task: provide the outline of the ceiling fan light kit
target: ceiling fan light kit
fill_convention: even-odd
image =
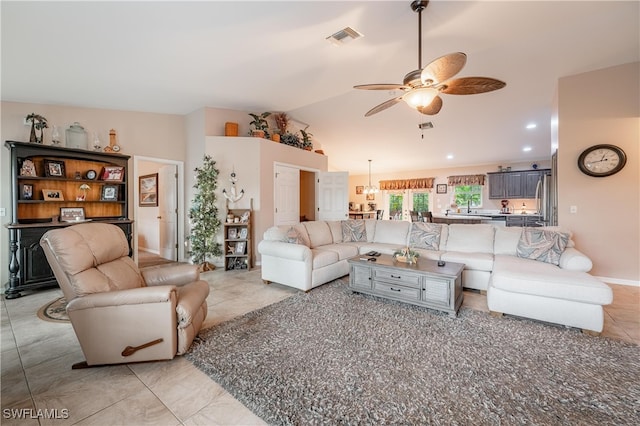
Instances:
[[[420,1],[416,0],[411,3],[412,10],[418,13],[418,69],[411,71],[404,76],[403,84],[369,84],[353,86],[357,89],[368,90],[401,90],[404,94],[378,105],[367,112],[364,117],[371,116],[388,108],[402,101],[412,108],[425,115],[436,115],[440,110],[443,104],[439,93],[465,95],[484,93],[500,89],[506,86],[506,83],[496,79],[485,77],[470,77],[451,79],[461,71],[466,63],[466,54],[462,52],[455,52],[437,58],[422,68],[422,22],[421,13],[428,6],[429,0]]]

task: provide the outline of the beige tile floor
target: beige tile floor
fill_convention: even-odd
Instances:
[[[59,288],[37,292],[15,300],[1,300],[1,413],[0,422],[4,425],[72,424],[87,425],[123,424],[184,425],[206,425],[265,424],[218,385],[181,356],[170,361],[134,364],[71,371],[71,364],[84,360],[70,323],[44,322],[35,315],[41,306],[61,295]],[[205,327],[209,327],[245,313],[284,299],[297,291],[277,284],[264,285],[260,279],[260,271],[256,269],[248,272],[226,272],[218,270],[202,275],[210,283],[209,310]],[[611,285],[614,290],[614,303],[605,309],[605,327],[602,335],[640,344],[640,288]],[[38,410],[48,409],[66,419],[27,418],[19,419],[11,418],[6,409],[18,410],[23,408],[34,410],[21,412],[37,418]],[[465,292],[465,306],[487,312],[486,297],[478,293]]]

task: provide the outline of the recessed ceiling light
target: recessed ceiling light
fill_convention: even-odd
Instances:
[[[449,154],[445,157],[448,159],[452,159],[454,158],[453,154]]]
[[[524,147],[523,150],[524,152],[528,152],[532,150],[532,148],[527,146],[528,147]]]
[[[534,129],[538,126],[534,123],[531,123],[526,125],[526,129]]]

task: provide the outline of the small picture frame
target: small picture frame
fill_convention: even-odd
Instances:
[[[243,212],[240,218],[240,222],[243,223],[248,223],[250,215],[250,211],[247,211]]]
[[[44,169],[46,177],[58,177],[62,178],[65,177],[65,164],[63,161],[44,159]]]
[[[248,237],[248,229],[246,228],[241,228],[238,235],[238,238],[243,239],[247,239]]]
[[[64,201],[64,197],[61,190],[53,189],[42,189],[43,199],[46,201]]]
[[[60,210],[60,220],[66,222],[77,222],[85,220],[85,213],[84,208],[80,207],[61,207]]]
[[[367,201],[371,201],[375,200],[375,194],[373,193],[369,193],[371,194],[366,194],[366,199]]]
[[[437,184],[436,187],[436,193],[439,194],[446,194],[447,192],[447,184]]]
[[[139,176],[139,207],[158,207],[158,173],[147,175]]]
[[[34,162],[30,159],[24,159],[20,167],[20,176],[22,176],[37,177],[37,173],[36,168]]]
[[[25,200],[33,200],[33,185],[31,184],[22,184],[21,186],[20,195],[20,199]]]
[[[118,186],[114,185],[105,185],[102,187],[101,194],[101,201],[117,201],[118,199]]]
[[[228,239],[237,239],[238,237],[237,229],[232,227],[228,229]]]
[[[103,168],[100,180],[107,181],[122,182],[124,179],[124,167],[120,166],[107,166]]]
[[[242,241],[241,242],[237,242],[235,246],[235,253],[238,254],[245,254],[246,242]]]
[[[364,186],[356,186],[356,194],[359,195],[363,194],[364,188]]]

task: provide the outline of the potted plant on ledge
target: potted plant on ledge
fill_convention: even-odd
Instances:
[[[302,135],[302,148],[310,152],[313,148],[313,143],[311,142],[311,138],[312,134],[306,131],[306,129],[304,129],[300,130],[300,131]]]
[[[270,137],[268,130],[269,127],[266,118],[272,113],[268,112],[264,112],[260,115],[251,113],[248,114],[254,119],[249,124],[254,127],[250,131],[250,135],[255,137],[259,137],[269,139]]]

